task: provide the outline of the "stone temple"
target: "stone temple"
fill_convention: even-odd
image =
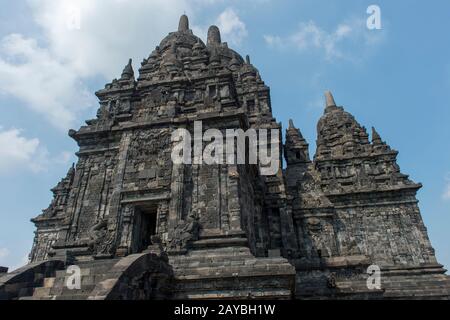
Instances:
[[[78,161],[52,191],[55,196],[49,207],[32,220],[37,229],[28,265],[11,273],[1,268],[0,299],[373,299],[450,299],[450,279],[437,261],[419,210],[416,194],[421,187],[401,172],[396,160],[397,154],[373,128],[370,139],[366,130],[327,93],[324,113],[317,124],[317,149],[313,158],[309,155],[307,142],[291,120],[285,134],[285,143],[270,139],[267,144],[278,143],[280,164],[277,175],[261,176],[259,165],[243,164],[174,164],[171,160],[172,142],[170,133],[181,127],[193,132],[194,121],[202,121],[203,129],[277,129],[281,133],[282,127],[273,116],[269,89],[248,57],[244,58],[221,41],[220,30],[215,25],[209,28],[206,44],[189,29],[188,17],[182,15],[177,32],[170,33],[142,63],[137,77],[129,61],[121,75],[96,93],[100,105],[96,118],[88,121],[78,131],[70,129],[69,134],[79,145]],[[78,266],[81,273],[81,288],[67,286],[72,265]]]

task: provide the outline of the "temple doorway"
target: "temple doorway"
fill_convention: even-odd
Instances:
[[[140,206],[135,209],[134,240],[133,251],[137,253],[141,252],[147,249],[152,243],[151,239],[153,235],[156,235],[157,231],[157,208],[154,206]]]

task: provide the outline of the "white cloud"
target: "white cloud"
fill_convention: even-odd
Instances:
[[[0,247],[0,266],[5,267],[7,267],[8,261],[9,255],[10,257],[10,253],[9,249],[2,247]]]
[[[120,75],[121,69],[126,63],[129,57],[140,59],[145,58],[166,34],[170,31],[175,31],[178,25],[178,18],[185,11],[191,11],[186,0],[135,0],[131,1],[121,0],[58,0],[30,0],[36,22],[43,30],[49,44],[49,50],[58,58],[64,60],[81,76],[90,76],[100,74],[109,80]],[[73,15],[79,13],[79,28],[68,27],[74,19]]]
[[[23,101],[28,108],[40,114],[54,126],[64,130],[77,125],[78,117],[82,110],[96,106],[96,100],[92,91],[87,89],[86,80],[100,76],[107,82],[120,75],[122,69],[130,57],[134,58],[136,67],[142,58],[146,57],[168,32],[176,30],[179,16],[184,12],[191,13],[190,6],[206,5],[200,0],[135,0],[131,1],[121,0],[28,0],[33,19],[41,31],[39,37],[41,41],[18,34],[11,34],[1,40],[0,55],[0,93],[11,95]]]
[[[5,258],[9,256],[10,253],[8,249],[6,248],[0,248],[0,262],[3,262]]]
[[[13,271],[18,269],[28,264],[29,262],[29,255],[27,254],[25,254],[20,260],[19,262],[12,266],[11,266],[9,271]]]
[[[228,8],[220,14],[216,21],[216,23],[219,28],[221,32],[222,37],[225,41],[229,41],[233,45],[239,45],[248,34],[245,23],[241,20],[235,11],[231,8]]]
[[[75,71],[65,63],[57,59],[46,49],[39,46],[36,40],[27,38],[19,34],[12,34],[2,39],[0,46],[0,91],[14,96],[25,102],[27,106],[44,117],[55,126],[62,129],[67,129],[74,121],[78,112],[92,105],[93,99],[88,93],[87,89],[81,83]]]
[[[20,260],[14,259],[14,258],[9,249],[4,247],[0,247],[0,266],[7,267],[9,267],[9,272],[16,270],[25,265],[29,263],[28,254],[25,255],[20,258]]]
[[[442,195],[442,198],[445,200],[450,200],[450,173],[448,173],[445,178],[446,182],[446,185],[444,191]]]
[[[211,20],[209,25],[204,24],[196,25],[191,26],[194,33],[196,35],[205,41],[206,41],[208,28],[212,24],[216,25],[219,29],[221,34],[221,40],[228,43],[232,46],[240,46],[242,42],[248,35],[247,27],[246,26],[237,13],[235,9],[229,7],[220,13],[215,19]]]
[[[351,21],[339,24],[333,31],[328,32],[317,25],[313,20],[306,23],[301,23],[297,31],[292,34],[285,37],[270,35],[263,35],[267,45],[274,48],[287,49],[295,48],[300,52],[309,52],[315,50],[321,50],[327,60],[344,59],[354,59],[358,57],[354,54],[355,48],[359,49],[378,44],[382,39],[383,35],[376,31],[370,31],[366,29],[364,21],[355,19]]]
[[[41,115],[54,126],[64,130],[78,125],[80,115],[83,110],[96,107],[96,98],[86,84],[88,80],[100,76],[107,82],[119,76],[129,57],[133,58],[135,68],[139,66],[139,62],[150,53],[164,36],[177,29],[179,16],[185,11],[191,19],[191,28],[195,30],[195,13],[216,2],[216,0],[59,0],[28,0],[33,20],[41,31],[38,38],[34,39],[20,34],[10,34],[1,40],[0,55],[0,91],[13,96],[24,102],[27,107]],[[224,38],[234,44],[240,43],[247,34],[246,27],[233,9],[228,8],[219,15],[216,22],[222,30]]]
[[[443,199],[446,200],[450,200],[450,184],[449,182],[446,186],[446,188],[443,194]]]
[[[323,110],[324,108],[324,99],[322,96],[318,96],[308,102],[306,105],[308,109],[313,110]]]
[[[73,157],[73,153],[68,151],[62,151],[58,156],[54,158],[54,162],[60,164],[66,164],[70,162],[70,161]]]
[[[51,164],[67,164],[70,159],[70,154],[65,151],[56,157],[51,159],[47,150],[40,142],[38,138],[27,138],[23,135],[21,130],[13,128],[14,129],[5,130],[0,127],[0,175],[7,174],[19,170],[25,169],[35,173],[37,173],[47,169]]]
[[[29,139],[23,137],[21,131],[17,129],[12,129],[5,131],[0,131],[0,173],[10,172],[13,169],[19,166],[23,167],[24,166],[34,171],[39,171],[40,167],[35,160],[35,156],[41,157],[42,149],[40,149],[40,144],[39,139],[35,138]]]

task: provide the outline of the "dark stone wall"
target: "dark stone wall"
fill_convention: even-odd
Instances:
[[[182,266],[184,257],[194,266],[210,266],[210,273],[219,268],[218,275],[227,273],[219,264],[230,263],[234,269],[252,273],[252,264],[259,265],[264,277],[276,276],[284,297],[292,295],[291,288],[283,284],[292,283],[292,265],[296,268],[296,296],[312,298],[378,298],[384,290],[368,291],[365,281],[369,264],[379,264],[391,278],[403,272],[400,280],[387,281],[392,297],[413,295],[394,287],[399,283],[407,287],[419,274],[425,287],[447,282],[442,266],[438,265],[417,205],[416,193],[421,187],[402,173],[397,163],[397,155],[373,128],[370,142],[368,132],[352,115],[336,104],[330,92],[326,94],[326,108],[317,125],[317,150],[310,160],[308,144],[291,120],[286,133],[286,143],[269,139],[267,147],[278,144],[280,165],[275,175],[260,176],[260,165],[217,164],[213,165],[173,164],[170,157],[172,149],[171,132],[181,127],[193,133],[195,121],[202,121],[203,132],[210,128],[218,129],[224,134],[226,129],[274,129],[281,132],[282,125],[273,117],[269,89],[248,57],[244,59],[216,36],[205,44],[189,30],[185,20],[180,31],[169,34],[142,63],[137,80],[130,61],[121,75],[96,93],[100,103],[97,115],[78,130],[70,130],[69,135],[79,144],[78,161],[52,191],[55,197],[49,207],[33,220],[37,228],[31,256],[32,262],[56,259],[88,260],[124,257],[144,251],[139,243],[143,212],[156,214],[156,240],[171,256],[180,256],[176,276],[198,279],[192,288],[208,287],[210,283],[204,279],[209,273],[199,267]],[[205,261],[199,251],[205,250],[209,260]],[[254,288],[256,279],[250,278],[246,280]],[[277,263],[285,268],[277,274]],[[287,164],[284,170],[281,164],[284,159]],[[447,285],[439,285],[445,292]],[[137,297],[132,293],[124,297]]]

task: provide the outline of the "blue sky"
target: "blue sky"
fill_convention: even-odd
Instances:
[[[430,2],[415,0],[377,1],[285,0],[192,0],[44,0],[14,1],[0,0],[0,201],[0,264],[14,268],[23,264],[32,244],[34,227],[29,221],[51,202],[51,189],[65,174],[75,158],[76,144],[67,135],[68,128],[77,128],[95,115],[97,107],[94,92],[119,75],[128,59],[133,57],[135,70],[167,33],[176,30],[179,16],[185,11],[189,16],[192,30],[204,39],[209,25],[216,24],[222,29],[222,39],[243,55],[248,54],[271,89],[273,112],[285,127],[291,117],[310,143],[311,153],[315,152],[316,124],[323,111],[323,92],[329,89],[334,93],[336,101],[353,114],[360,123],[368,128],[375,126],[384,140],[400,152],[398,160],[403,172],[425,185],[418,195],[423,217],[440,263],[450,266],[450,138],[450,97],[450,43],[448,39],[450,2],[443,0]],[[382,30],[367,30],[366,23],[368,5],[377,4],[381,8]]]

